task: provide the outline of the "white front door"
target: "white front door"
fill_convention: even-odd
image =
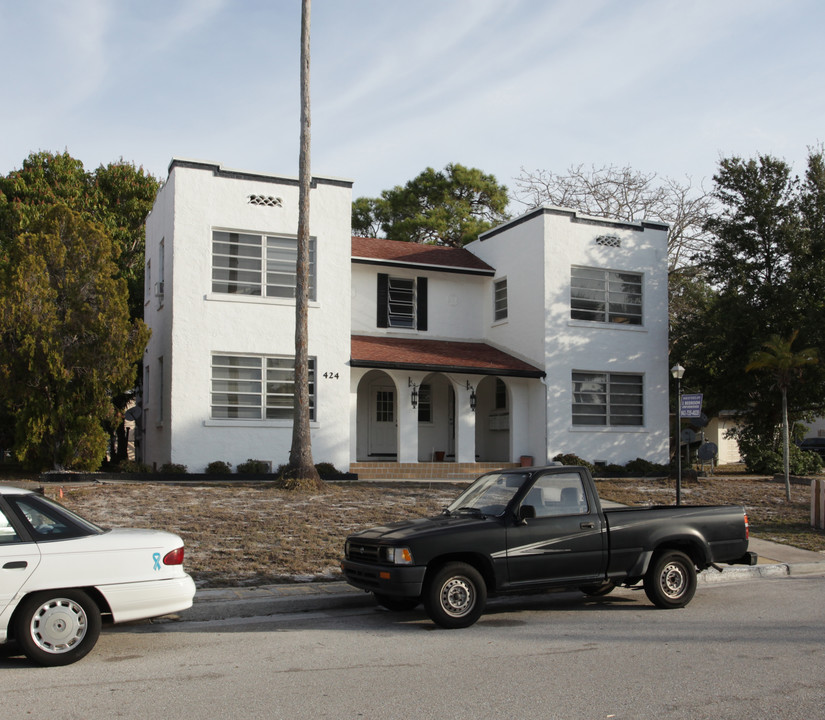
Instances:
[[[371,391],[369,451],[370,456],[383,455],[397,455],[397,430],[395,400],[395,389],[390,386],[374,386]]]

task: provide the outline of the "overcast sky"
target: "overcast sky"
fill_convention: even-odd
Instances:
[[[426,167],[442,168],[451,161],[480,168],[511,188],[522,168],[564,172],[571,164],[631,166],[639,171],[709,183],[721,156],[769,154],[786,159],[802,174],[808,148],[825,140],[825,2],[815,0],[318,0],[312,3],[312,173],[353,179],[355,196],[372,195],[413,178]],[[123,157],[163,180],[172,157],[212,161],[237,169],[294,176],[298,173],[300,0],[0,0],[0,43],[6,68],[0,88],[0,174],[18,168],[31,151],[68,151],[90,170]]]

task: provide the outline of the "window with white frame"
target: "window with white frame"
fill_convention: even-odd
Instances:
[[[494,282],[494,321],[501,321],[507,319],[508,315],[507,278],[502,278]]]
[[[643,398],[643,375],[637,374],[590,372],[572,372],[573,391],[572,422],[574,426],[584,425],[591,426],[640,426],[644,425]]]
[[[212,356],[211,417],[215,419],[261,420],[268,419],[292,420],[295,389],[294,368],[294,358],[287,356],[262,356],[217,354]],[[308,360],[310,419],[314,421],[316,402],[315,357]]]
[[[212,236],[212,291],[218,293],[287,298],[295,298],[297,255],[297,239],[293,237],[215,230]],[[309,252],[309,300],[316,300],[316,239],[311,236]]]
[[[638,273],[572,266],[571,271],[571,319],[598,322],[637,325],[642,325],[642,275]]]

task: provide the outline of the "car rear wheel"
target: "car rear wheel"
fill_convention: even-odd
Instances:
[[[644,590],[649,600],[658,607],[666,609],[683,607],[689,603],[695,593],[697,582],[697,575],[693,561],[682,552],[673,550],[663,552],[654,558],[644,579]]]
[[[461,561],[447,564],[433,575],[428,584],[424,594],[425,608],[430,618],[439,626],[450,629],[464,628],[474,624],[482,614],[486,605],[487,591],[483,576],[472,566]]]
[[[22,601],[15,614],[15,637],[25,655],[33,662],[45,666],[68,665],[81,659],[94,647],[100,634],[101,624],[100,612],[96,604],[85,592],[78,590],[60,590],[32,594]]]

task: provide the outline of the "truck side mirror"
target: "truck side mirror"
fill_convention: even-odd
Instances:
[[[526,524],[527,519],[534,519],[536,515],[535,507],[532,505],[521,505],[518,512],[518,518],[519,524]]]

